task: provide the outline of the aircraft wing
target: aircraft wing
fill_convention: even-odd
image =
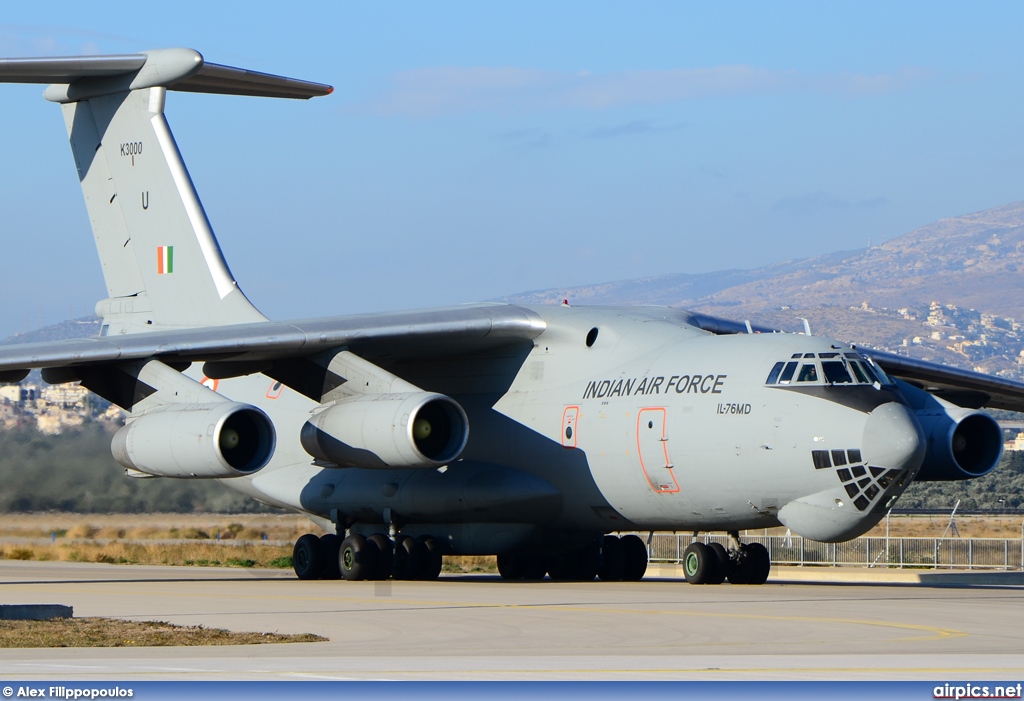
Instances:
[[[859,352],[870,357],[890,375],[914,385],[957,405],[970,408],[980,408],[984,407],[1024,412],[1024,383],[992,375],[962,369],[872,349],[858,348]]]
[[[473,305],[420,311],[336,317],[290,322],[266,322],[132,334],[50,342],[0,346],[0,378],[9,381],[29,369],[70,367],[127,362],[154,358],[173,363],[205,361],[254,361],[311,355],[334,348],[346,347],[372,357],[429,355],[449,352],[463,354],[492,349],[520,341],[532,340],[544,330],[544,323],[536,314],[525,308],[509,305]]]

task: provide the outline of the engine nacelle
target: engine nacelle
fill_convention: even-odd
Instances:
[[[983,476],[995,468],[1001,458],[1003,446],[1003,433],[998,423],[990,416],[980,411],[960,407],[901,382],[901,389],[911,405],[926,437],[927,452],[915,481],[947,481],[971,479]]]
[[[453,461],[460,455],[468,439],[468,420],[462,407],[455,401],[441,394],[422,392],[366,395],[338,401],[317,414],[304,425],[301,431],[301,445],[314,458],[345,467],[381,468],[394,467],[437,467]]]
[[[182,478],[225,478],[250,475],[264,467],[273,455],[276,443],[276,435],[273,424],[264,411],[250,405],[232,402],[174,406],[157,409],[133,419],[115,434],[111,446],[113,457],[122,466],[154,476]]]

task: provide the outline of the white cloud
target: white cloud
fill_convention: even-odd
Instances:
[[[520,112],[566,109],[600,110],[626,106],[654,105],[695,99],[774,94],[818,94],[852,98],[903,91],[930,77],[930,71],[908,67],[894,72],[873,75],[844,73],[807,73],[789,70],[776,70],[738,65],[707,68],[612,72],[597,74],[585,71],[576,73],[507,67],[440,67],[411,70],[392,75],[389,84],[373,97],[351,104],[348,109],[358,113],[419,118],[487,111]]]

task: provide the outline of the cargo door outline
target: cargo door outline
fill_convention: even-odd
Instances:
[[[651,407],[639,409],[636,429],[637,453],[641,468],[651,489],[658,493],[676,493],[681,490],[673,472],[673,465],[669,457],[668,438],[666,434],[667,420],[667,409],[663,407]]]
[[[565,448],[573,449],[578,447],[578,428],[579,406],[567,406],[563,411],[561,435],[562,446]]]

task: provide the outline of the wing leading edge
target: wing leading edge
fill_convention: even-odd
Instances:
[[[478,352],[536,338],[546,328],[542,319],[529,309],[510,305],[475,305],[418,311],[327,318],[288,322],[265,322],[29,344],[0,346],[0,377],[5,381],[16,381],[30,369],[50,369],[155,359],[177,364],[213,360],[224,362],[245,362],[305,356],[344,346],[370,357],[423,355]]]

